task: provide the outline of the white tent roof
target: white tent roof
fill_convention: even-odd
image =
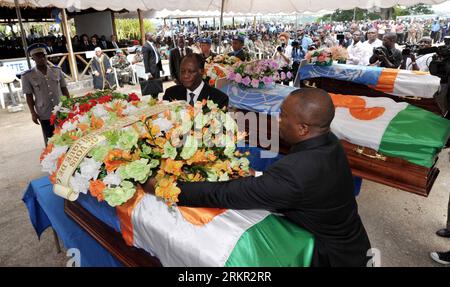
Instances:
[[[355,7],[365,8],[380,7],[385,8],[399,5],[408,6],[420,3],[427,4],[436,4],[444,2],[446,0],[342,0],[340,1],[334,0],[246,0],[224,0],[224,12],[245,13],[261,13],[265,14],[282,13],[291,13],[298,12],[343,9],[351,9]],[[132,0],[128,1],[120,0],[18,0],[20,5],[24,5],[38,7],[46,7],[51,6],[60,8],[79,9],[84,9],[93,8],[97,10],[111,9],[116,11],[125,9],[129,11],[133,11],[140,9],[145,11],[152,10],[180,10],[184,11],[188,10],[199,11],[220,11],[222,0],[196,0],[192,1],[172,0]],[[14,0],[0,0],[0,5],[5,6],[5,5],[14,6]]]

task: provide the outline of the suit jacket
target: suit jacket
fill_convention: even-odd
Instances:
[[[202,101],[203,99],[210,100],[217,104],[219,108],[227,107],[229,100],[227,95],[221,91],[206,84],[204,86],[200,93],[200,94],[197,100]],[[166,90],[162,100],[174,101],[177,100],[182,100],[187,101],[187,90],[184,86],[180,85],[176,85],[171,87]]]
[[[275,163],[260,177],[249,177],[223,182],[178,183],[181,190],[178,205],[183,206],[228,208],[233,209],[265,209],[283,214],[287,219],[314,234],[315,238],[315,247],[313,259],[313,266],[366,266],[368,259],[366,254],[371,245],[358,213],[357,205],[354,195],[353,181],[347,158],[341,144],[335,135],[330,132],[304,141],[292,147],[290,153]]]
[[[154,51],[153,49],[147,41],[142,48],[143,60],[144,61],[145,73],[151,73],[152,75],[155,79],[160,78],[160,75],[158,65],[160,61],[158,62],[155,54],[156,51],[157,54],[156,47],[155,48],[155,53]]]
[[[169,57],[169,66],[172,79],[179,83],[180,71],[180,65],[182,58],[180,53],[179,48],[174,48],[170,50]],[[186,55],[192,53],[192,49],[188,47],[185,47],[185,51]]]

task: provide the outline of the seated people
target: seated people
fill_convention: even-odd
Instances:
[[[244,50],[244,46],[245,40],[243,36],[235,35],[232,39],[232,47],[233,51],[229,53],[228,52],[228,56],[234,56],[238,58],[242,61],[250,61],[250,55]]]
[[[110,63],[109,57],[103,53],[101,48],[97,47],[95,50],[95,54],[94,59],[92,63],[93,81],[94,89],[103,90],[108,89],[112,89],[112,90],[116,88]]]
[[[180,84],[169,88],[165,92],[163,99],[168,101],[181,100],[187,101],[192,107],[196,101],[211,100],[219,106],[219,108],[227,108],[229,99],[227,95],[221,91],[208,85],[203,81],[202,76],[204,72],[204,65],[205,63],[201,55],[193,53],[187,55],[181,60],[180,69]]]
[[[124,84],[126,84],[130,83],[132,76],[132,70],[130,62],[128,62],[127,57],[126,57],[121,49],[118,49],[115,56],[111,58],[112,65],[116,70],[117,75],[119,83],[119,84],[122,88]]]
[[[397,35],[394,33],[386,33],[383,37],[383,46],[373,49],[373,54],[369,60],[370,65],[375,66],[390,68],[397,69],[401,65],[402,59],[402,55],[400,51],[394,47],[397,40]]]
[[[316,238],[312,266],[366,266],[368,262],[366,255],[371,246],[365,229],[358,213],[358,207],[355,199],[352,175],[346,155],[340,141],[330,130],[330,125],[334,117],[334,106],[330,96],[325,91],[318,89],[299,89],[291,93],[282,104],[279,123],[281,139],[292,146],[290,153],[273,164],[261,177],[246,177],[223,182],[197,182],[193,183],[179,182],[177,186],[181,189],[178,205],[183,206],[238,209],[264,209],[284,215],[287,219],[313,234]],[[148,180],[143,189],[150,193],[154,193],[155,180]]]

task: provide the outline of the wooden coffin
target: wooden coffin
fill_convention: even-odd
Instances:
[[[162,266],[159,260],[142,249],[127,245],[123,239],[121,234],[98,219],[81,206],[78,202],[72,202],[65,199],[64,209],[65,213],[78,224],[102,246],[121,262],[126,267],[160,267]]]
[[[301,86],[308,87],[314,87],[323,89],[331,93],[350,95],[361,95],[371,97],[386,97],[392,99],[397,102],[405,102],[432,112],[442,116],[446,116],[448,112],[446,94],[444,95],[445,90],[443,89],[439,95],[437,95],[433,98],[421,98],[419,94],[418,97],[407,97],[395,96],[373,89],[368,86],[347,81],[321,77],[313,78],[301,81]],[[442,99],[440,100],[441,104],[438,103],[437,98]]]
[[[432,168],[428,168],[414,164],[400,158],[391,157],[380,154],[372,149],[355,145],[344,140],[341,140],[351,167],[353,175],[416,194],[427,197],[439,173],[439,169],[435,167],[436,159]],[[261,143],[258,138],[261,118],[257,118],[258,122],[256,130],[249,127],[248,122],[243,126],[238,120],[239,129],[248,132],[247,139],[258,139],[257,145],[262,148],[269,149],[266,143]],[[271,134],[271,123],[275,123],[275,119],[272,120],[270,116],[267,116],[266,131],[268,140],[274,136],[279,137],[279,134]],[[289,151],[290,147],[279,138],[280,147],[278,152],[285,154]],[[249,111],[238,110],[244,113]],[[250,145],[255,144],[250,141]]]

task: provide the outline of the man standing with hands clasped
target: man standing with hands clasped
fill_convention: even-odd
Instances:
[[[145,36],[146,42],[142,48],[143,60],[144,62],[145,72],[148,77],[148,80],[156,79],[160,79],[160,71],[161,61],[157,51],[154,43],[153,34],[148,31]],[[152,94],[152,98],[157,98],[159,94]]]
[[[35,67],[23,73],[21,77],[23,93],[26,94],[27,102],[34,123],[41,126],[46,146],[49,138],[53,135],[54,127],[50,120],[53,108],[59,104],[61,95],[68,97],[70,97],[62,71],[59,67],[48,65],[46,56],[47,54],[47,45],[40,43],[35,43],[37,44],[30,45],[27,51],[32,58],[37,63]]]

